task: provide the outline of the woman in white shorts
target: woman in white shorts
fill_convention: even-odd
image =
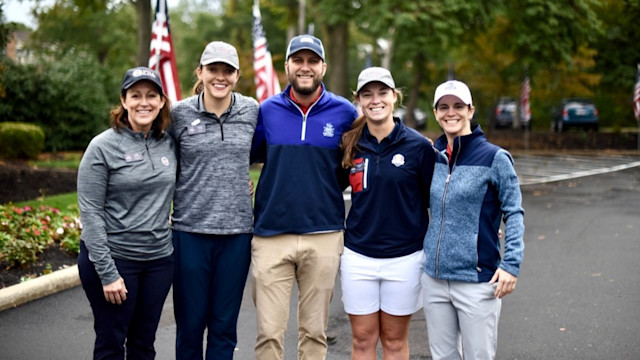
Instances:
[[[421,245],[428,226],[429,189],[435,160],[435,150],[424,136],[405,126],[400,119],[393,117],[394,106],[401,96],[389,71],[379,67],[371,67],[360,72],[355,96],[363,113],[353,124],[352,129],[343,135],[341,147],[344,152],[342,166],[350,170],[349,179],[352,191],[352,205],[346,222],[345,249],[341,259],[341,281],[344,307],[350,318],[352,331],[352,359],[376,359],[376,345],[381,340],[384,358],[409,359],[408,333],[411,316],[422,307],[420,278],[425,260]]]

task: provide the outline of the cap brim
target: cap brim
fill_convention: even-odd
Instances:
[[[209,59],[206,61],[201,63],[201,65],[208,65],[213,63],[220,62],[227,64],[235,68],[235,69],[239,69],[239,65],[235,64],[232,62],[226,59],[215,58],[213,59]]]

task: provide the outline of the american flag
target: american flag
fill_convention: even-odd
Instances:
[[[521,121],[522,125],[528,125],[530,121],[531,117],[530,102],[530,98],[529,100],[531,90],[529,77],[526,76],[522,86],[521,101],[520,99],[521,105]]]
[[[640,121],[640,64],[638,64],[637,67],[638,68],[637,73],[637,80],[635,85],[633,101],[634,114],[637,120]],[[640,144],[640,139],[639,142]]]
[[[257,99],[260,103],[269,97],[281,92],[279,81],[276,73],[273,68],[272,58],[267,46],[267,41],[265,33],[261,23],[261,15],[257,0],[253,7],[253,33],[254,55],[254,67],[256,90]]]
[[[149,67],[156,70],[160,73],[165,93],[172,103],[181,99],[181,94],[174,51],[169,24],[169,15],[167,7],[166,0],[157,0],[155,19],[152,26],[152,35],[150,47],[150,52]]]

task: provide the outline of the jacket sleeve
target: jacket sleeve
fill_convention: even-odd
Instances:
[[[266,159],[266,137],[264,125],[263,120],[263,113],[261,108],[258,113],[258,118],[252,142],[251,150],[250,155],[250,163],[264,163]]]
[[[518,179],[513,164],[513,159],[507,151],[503,150],[499,150],[496,154],[492,167],[492,180],[498,191],[502,214],[505,225],[505,242],[503,259],[499,267],[515,276],[518,276],[521,262],[523,257],[524,243],[524,210],[522,207],[522,197]]]
[[[79,166],[77,184],[78,203],[81,221],[83,228],[81,236],[88,250],[89,259],[94,265],[103,285],[109,284],[115,281],[120,277],[114,261],[110,254],[110,250],[108,245],[104,211],[108,180],[108,167],[103,153],[94,139],[89,145],[84,154]]]

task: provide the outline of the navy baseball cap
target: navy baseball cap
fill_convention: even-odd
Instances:
[[[123,91],[128,89],[136,83],[143,80],[146,80],[150,81],[156,85],[161,95],[164,95],[160,74],[156,71],[146,67],[136,67],[126,71],[121,87],[122,92]]]
[[[291,55],[301,50],[310,50],[317,54],[325,62],[325,54],[322,42],[321,40],[311,35],[298,35],[291,39],[287,49],[286,56],[287,61]]]

